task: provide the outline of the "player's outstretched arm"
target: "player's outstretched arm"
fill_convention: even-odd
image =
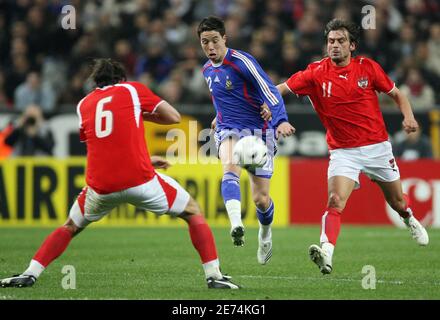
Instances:
[[[280,136],[285,137],[287,137],[293,135],[296,131],[296,130],[288,121],[280,123],[276,129],[276,135],[275,133],[276,139],[279,139]]]
[[[277,90],[279,91],[282,96],[283,96],[291,92],[285,83],[281,83],[276,86]]]
[[[179,112],[172,106],[167,102],[163,100],[156,108],[153,113],[143,112],[143,120],[153,122],[160,124],[175,124],[181,122],[181,117]]]
[[[400,91],[397,87],[394,87],[388,94],[396,103],[404,117],[402,124],[405,131],[407,133],[415,132],[419,126],[415,118],[409,101],[405,94]]]

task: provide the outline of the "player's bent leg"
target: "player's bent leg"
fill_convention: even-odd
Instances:
[[[66,249],[72,238],[84,229],[91,221],[88,221],[85,217],[85,210],[86,196],[88,188],[86,186],[79,195],[77,199],[72,206],[69,213],[69,217],[63,226],[60,227],[53,231],[44,241],[30,262],[29,266],[22,274],[14,276],[10,278],[0,280],[0,286],[5,287],[28,287],[33,285],[37,279],[53,260],[59,257]],[[92,209],[89,211],[96,211]]]
[[[321,273],[326,274],[331,273],[333,269],[332,260],[334,249],[340,232],[341,224],[341,214],[350,196],[356,185],[356,181],[344,176],[332,176],[328,182],[328,200],[327,207],[322,217],[320,241],[321,246],[315,245],[316,244],[309,246],[309,257],[320,269]]]
[[[410,214],[407,209],[408,209],[408,205],[403,193],[400,179],[392,182],[386,182],[375,180],[374,181],[378,184],[382,191],[387,202],[403,219],[408,218]]]
[[[236,247],[244,246],[244,237],[245,229],[241,217],[241,204],[240,181],[241,168],[237,165],[233,163],[232,152],[236,140],[231,137],[222,141],[219,148],[219,157],[222,163],[223,169],[223,175],[221,189],[223,199],[231,224],[231,230],[230,232],[233,243]]]
[[[345,176],[333,176],[328,181],[328,201],[327,206],[334,208],[341,212],[345,209],[346,204],[350,196],[356,185],[356,181],[352,179]]]
[[[184,211],[181,214],[177,215],[188,223],[190,236],[193,245],[199,254],[205,274],[208,288],[238,289],[239,286],[231,282],[229,277],[223,275],[220,270],[220,266],[213,234],[201,212],[200,208],[196,201],[191,197]]]
[[[272,235],[271,226],[273,221],[274,211],[274,204],[269,195],[270,183],[270,179],[266,178],[258,177],[254,175],[250,175],[253,200],[256,206],[256,212],[259,222],[258,242],[257,257],[257,262],[263,265],[268,263],[272,256]]]
[[[238,288],[235,284],[228,285],[220,271],[219,262],[215,242],[212,233],[203,216],[199,205],[179,183],[172,178],[162,173],[157,173],[157,176],[143,185],[130,189],[127,195],[130,203],[140,208],[156,213],[157,215],[168,214],[172,216],[181,218],[187,222],[189,229],[190,238],[194,247],[199,254],[208,284],[208,287],[212,287],[216,288],[221,287]],[[216,280],[222,282],[217,284]]]
[[[47,237],[31,261],[28,268],[21,274],[12,276],[12,277],[0,280],[0,286],[3,287],[19,287],[17,288],[28,287],[34,285],[37,279],[49,264],[63,253],[74,236],[83,230],[74,224],[75,223],[69,218],[64,225],[58,228]]]
[[[34,256],[28,269],[23,273],[33,275],[38,278],[42,271],[53,261],[57,258],[65,251],[71,240],[75,236],[83,230],[83,228],[78,227],[73,221],[72,219],[68,218],[65,224],[57,229],[48,236]],[[35,269],[33,263],[37,264],[37,267]],[[38,264],[42,266],[44,268],[40,268]]]
[[[240,177],[231,171],[226,171],[223,175],[221,187],[221,190],[225,206],[231,225],[230,233],[234,246],[239,247],[244,246],[244,235],[245,231],[243,223],[241,217],[241,205],[240,182]]]
[[[421,246],[426,246],[429,242],[429,238],[428,234],[426,230],[421,224],[414,216],[412,211],[410,207],[409,198],[406,194],[403,194],[401,183],[400,179],[392,182],[375,181],[380,187],[388,204],[397,212],[409,230],[413,239]]]
[[[333,207],[328,206],[322,217],[320,243],[321,246],[314,244],[309,247],[309,256],[312,261],[317,265],[322,274],[329,274],[333,271],[332,260],[333,254],[337,239],[340,231],[341,219],[341,212]]]

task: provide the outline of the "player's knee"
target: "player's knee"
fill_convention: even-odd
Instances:
[[[345,203],[337,193],[331,193],[328,200],[328,207],[337,209],[341,211],[345,208]]]
[[[233,162],[228,162],[223,165],[223,170],[224,174],[227,173],[233,173],[238,176],[240,176],[240,167],[238,165],[231,163]]]
[[[84,229],[78,227],[73,221],[73,220],[69,218],[65,223],[63,226],[66,229],[74,236],[76,235]]]
[[[191,216],[197,215],[201,215],[201,210],[196,200],[191,197],[185,209],[184,210],[178,217],[184,219],[182,220],[188,221],[188,218]]]
[[[257,207],[262,210],[264,210],[269,207],[270,201],[270,197],[268,194],[260,193],[258,194],[253,195],[253,200],[256,206]]]

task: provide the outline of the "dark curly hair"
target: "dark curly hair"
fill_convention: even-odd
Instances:
[[[325,39],[327,42],[329,32],[343,29],[347,30],[347,31],[349,35],[349,39],[350,43],[354,43],[357,48],[359,42],[360,36],[360,27],[356,24],[352,22],[342,20],[338,19],[334,19],[327,23],[327,24],[325,28],[324,37],[325,35]]]
[[[122,81],[126,81],[126,74],[125,69],[122,64],[116,61],[109,58],[101,58],[93,60],[92,71],[90,78],[96,83],[97,87],[103,87],[108,85],[112,85],[118,83]]]

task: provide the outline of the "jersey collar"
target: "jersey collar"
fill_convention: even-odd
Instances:
[[[105,90],[109,88],[113,87],[113,85],[106,85],[108,86],[100,87],[96,87],[96,89],[103,90]]]
[[[351,57],[349,64],[348,64],[345,66],[337,66],[333,64],[330,57],[329,56],[329,60],[328,60],[330,65],[334,70],[339,71],[343,71],[347,69],[352,65],[353,61],[353,57]]]
[[[211,61],[213,67],[217,67],[216,68],[221,66],[222,65],[224,60],[229,53],[229,49],[228,47],[224,57],[221,62],[217,63],[214,63]]]

